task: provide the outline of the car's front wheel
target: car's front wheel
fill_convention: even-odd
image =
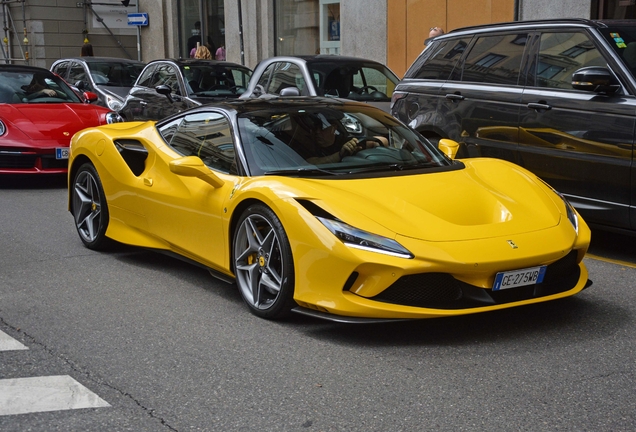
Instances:
[[[261,318],[275,319],[282,318],[288,315],[294,305],[293,297],[294,287],[294,267],[290,244],[281,222],[272,210],[263,204],[254,204],[247,208],[240,217],[233,239],[233,255],[236,280],[240,292],[245,302],[253,313]]]
[[[108,208],[99,176],[93,165],[89,163],[85,163],[79,169],[73,180],[72,187],[72,213],[74,217],[76,228],[81,240],[87,248],[97,250],[103,249],[109,244],[109,240],[105,235],[109,220]]]

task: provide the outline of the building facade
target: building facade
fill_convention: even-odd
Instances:
[[[253,68],[262,59],[276,55],[337,54],[370,58],[386,64],[401,76],[423,48],[430,28],[435,26],[450,30],[459,27],[505,21],[568,17],[587,18],[635,18],[635,0],[468,0],[123,0],[0,0],[4,34],[0,57],[7,63],[31,64],[46,67],[59,58],[77,56],[85,40],[93,45],[95,55],[138,59],[144,61],[160,58],[189,56],[193,43],[207,44],[213,53],[225,54],[227,59]]]

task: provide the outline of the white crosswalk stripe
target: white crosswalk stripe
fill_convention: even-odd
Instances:
[[[51,376],[5,379],[0,379],[0,416],[86,408],[111,407],[108,403],[67,374],[58,376]],[[4,333],[0,331],[0,351],[29,350],[26,346]]]
[[[0,351],[23,350],[29,349],[24,345],[16,340],[5,333],[0,331]]]

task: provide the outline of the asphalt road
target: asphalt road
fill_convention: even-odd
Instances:
[[[62,179],[40,182],[0,182],[0,331],[29,349],[0,351],[0,401],[2,381],[28,377],[69,376],[108,403],[108,407],[74,409],[34,413],[0,415],[0,431],[418,431],[428,430],[469,431],[632,431],[636,430],[636,285],[634,239],[594,232],[591,256],[585,259],[594,285],[573,298],[537,305],[463,317],[376,325],[343,325],[297,316],[285,322],[270,322],[250,315],[235,288],[211,277],[205,270],[157,253],[121,246],[105,254],[83,248],[66,207],[66,190]]]

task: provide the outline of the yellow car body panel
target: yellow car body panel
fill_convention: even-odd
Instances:
[[[90,161],[99,173],[110,212],[107,236],[121,243],[170,251],[189,258],[229,277],[233,276],[231,252],[234,224],[248,202],[261,202],[273,210],[280,220],[290,241],[295,271],[294,300],[302,307],[336,315],[359,317],[397,319],[427,318],[482,312],[551,300],[576,294],[586,286],[588,275],[582,260],[590,241],[590,230],[579,216],[578,235],[566,215],[566,205],[551,189],[530,172],[504,161],[489,159],[464,160],[465,169],[435,173],[363,179],[297,178],[278,176],[244,177],[214,172],[216,186],[195,176],[176,175],[170,168],[170,163],[181,156],[164,143],[152,123],[132,122],[84,130],[73,137],[69,162],[69,179],[82,163]],[[563,258],[572,252],[580,269],[579,279],[571,289],[551,295],[502,304],[458,309],[442,309],[407,306],[372,299],[404,276],[438,272],[452,275],[456,280],[486,290],[492,289],[495,275],[499,272],[551,264]],[[409,259],[349,247],[337,238],[302,205],[303,201],[311,202],[343,221],[359,229],[395,240],[415,255]],[[140,141],[149,152],[143,173],[135,176],[127,166],[113,143],[115,139]],[[353,283],[348,283],[353,273],[358,275]]]

